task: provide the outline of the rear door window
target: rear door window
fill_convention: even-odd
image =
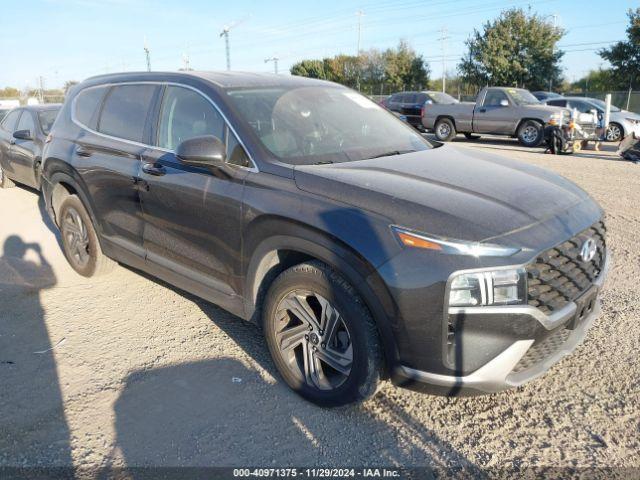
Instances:
[[[142,143],[148,114],[156,88],[156,85],[140,84],[113,86],[105,100],[98,124],[98,131],[104,134],[123,139]]]
[[[21,113],[21,110],[13,110],[5,117],[2,123],[2,128],[7,131],[11,133],[15,132],[15,127],[19,117]]]
[[[25,130],[29,131],[32,136],[35,135],[35,124],[32,115],[29,111],[24,111],[23,115],[21,116],[17,126],[16,131]]]
[[[74,113],[77,121],[90,129],[95,130],[100,106],[105,95],[108,90],[108,87],[99,87],[95,88],[89,88],[84,90],[77,95],[75,102],[75,109]]]
[[[59,110],[55,109],[56,110],[48,110],[42,111],[38,113],[38,119],[42,130],[45,135],[48,135],[57,117]]]
[[[207,135],[212,135],[224,141],[224,131],[225,121],[209,100],[200,94],[190,89],[176,86],[167,86],[165,92],[160,113],[158,132],[157,146],[170,150],[175,150],[179,144],[190,138]]]

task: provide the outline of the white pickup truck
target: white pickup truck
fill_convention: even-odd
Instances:
[[[434,131],[437,139],[441,141],[450,141],[459,133],[463,133],[469,138],[474,138],[474,134],[496,134],[517,137],[521,144],[530,147],[538,146],[543,139],[545,125],[569,122],[571,112],[565,109],[541,104],[528,90],[516,88],[496,87],[486,87],[478,94],[476,103],[467,102],[451,104],[437,104],[425,105],[422,121],[425,128]]]

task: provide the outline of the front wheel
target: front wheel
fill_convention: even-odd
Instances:
[[[366,400],[376,392],[380,380],[381,364],[381,353],[376,326],[368,310],[351,285],[338,273],[323,263],[312,261],[292,267],[281,274],[270,287],[263,313],[263,324],[268,347],[278,370],[287,384],[304,398],[320,406],[333,407]]]
[[[610,123],[607,128],[605,132],[605,139],[610,142],[617,142],[621,140],[623,136],[623,129],[619,124],[615,123]]]
[[[528,147],[535,147],[540,144],[544,136],[544,132],[542,124],[533,120],[526,120],[519,128],[517,134],[517,138],[522,145]]]
[[[442,142],[446,142],[452,140],[456,135],[456,131],[455,126],[452,120],[448,118],[440,118],[436,123],[434,127],[435,135],[438,140]]]

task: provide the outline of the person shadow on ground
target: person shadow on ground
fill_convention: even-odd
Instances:
[[[72,466],[69,429],[65,417],[53,348],[64,339],[51,339],[45,321],[45,312],[41,299],[42,292],[56,285],[57,280],[52,268],[43,255],[39,243],[25,243],[19,236],[13,235],[6,239],[0,259],[0,433],[0,467],[31,467]]]

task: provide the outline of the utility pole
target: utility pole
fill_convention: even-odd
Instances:
[[[442,92],[445,93],[446,89],[446,41],[451,37],[447,35],[447,31],[446,27],[442,27],[440,31],[441,35],[439,39],[442,43],[441,42],[442,58]]]
[[[150,50],[147,43],[146,36],[144,39],[144,49],[146,60],[147,71],[150,72],[151,70]]]
[[[265,63],[267,63],[271,61],[274,63],[274,72],[277,76],[278,72],[278,64],[279,58],[275,56],[273,57],[271,57],[264,60]]]
[[[227,71],[230,71],[231,67],[230,58],[230,54],[229,35],[230,27],[226,26],[225,26],[219,36],[224,38],[225,42],[226,60],[226,65]]]
[[[40,103],[44,103],[44,79],[41,75],[38,78],[38,85],[39,83],[38,92],[38,96]]]
[[[554,34],[557,29],[557,20],[558,16],[555,12],[552,16],[553,20]],[[553,72],[550,73],[549,82],[549,91],[552,91],[552,82]],[[552,57],[555,52],[555,42],[552,47]]]
[[[356,13],[356,14],[358,18],[358,24],[357,29],[358,33],[357,42],[357,55],[359,58],[361,51],[361,20],[363,15],[364,17],[364,11],[359,9]]]

